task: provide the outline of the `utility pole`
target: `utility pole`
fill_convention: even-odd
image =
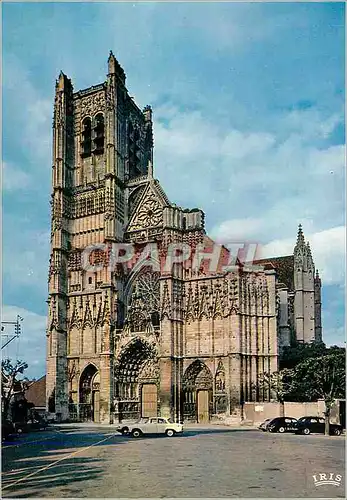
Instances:
[[[1,349],[5,348],[6,346],[16,338],[19,338],[21,331],[21,323],[23,320],[22,316],[17,315],[17,317],[16,321],[2,321],[1,324],[1,333],[2,343]],[[4,333],[5,329],[5,325],[13,325],[14,327],[14,333],[10,334]]]

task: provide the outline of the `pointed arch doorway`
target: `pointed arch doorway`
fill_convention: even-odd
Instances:
[[[100,422],[100,375],[95,365],[89,364],[83,371],[80,378],[79,391],[79,420],[83,422]]]
[[[205,423],[209,421],[212,412],[213,392],[213,379],[212,374],[208,367],[202,362],[200,360],[196,360],[186,369],[183,380],[184,402],[184,419],[198,422],[199,423]]]
[[[140,338],[134,338],[124,349],[117,360],[115,366],[115,402],[118,409],[118,417],[120,422],[124,419],[131,420],[143,417],[157,416],[158,412],[158,394],[159,368],[156,347],[152,344]]]

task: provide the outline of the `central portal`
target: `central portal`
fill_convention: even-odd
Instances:
[[[156,384],[145,384],[142,386],[141,397],[141,417],[156,417],[158,410],[158,392]]]
[[[134,338],[121,352],[115,367],[115,409],[116,417],[119,421],[128,420],[135,420],[142,416],[150,417],[157,416],[158,408],[158,391],[159,369],[156,350],[154,345],[140,338]]]

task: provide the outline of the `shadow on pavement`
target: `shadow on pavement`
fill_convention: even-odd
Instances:
[[[49,488],[65,487],[63,494],[72,493],[68,496],[81,496],[76,493],[81,492],[81,487],[80,483],[97,478],[103,471],[100,463],[102,460],[95,458],[87,458],[78,457],[65,460],[53,467],[42,471],[33,476],[14,484],[17,480],[30,474],[33,470],[29,470],[24,476],[22,472],[8,476],[3,477],[2,482],[2,498],[6,498],[13,497],[18,498],[39,497],[50,497]],[[47,465],[52,461],[48,459],[45,463],[41,463],[39,468]]]
[[[89,447],[118,447],[130,441],[134,442],[146,439],[182,439],[204,434],[218,434],[238,432],[242,429],[225,429],[214,428],[196,429],[191,427],[185,430],[184,434],[169,438],[164,435],[146,435],[137,439],[129,435],[123,436],[112,429],[84,428],[77,426],[59,426],[59,431],[53,429],[42,434],[42,440],[35,439],[39,437],[37,432],[31,439],[36,441],[31,444],[30,434],[18,439],[16,446],[12,446],[2,449],[2,498],[50,497],[49,491],[51,488],[64,487],[61,491],[63,496],[76,497],[81,496],[81,483],[102,476],[104,469],[103,465],[104,459],[97,457],[85,457],[77,455],[68,456]],[[16,440],[9,442],[13,445]]]

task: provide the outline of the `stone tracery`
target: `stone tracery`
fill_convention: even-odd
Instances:
[[[134,332],[145,331],[151,328],[151,324],[153,327],[153,314],[155,313],[159,314],[160,306],[160,283],[159,278],[160,274],[156,272],[145,271],[140,273],[133,282],[129,293],[126,320],[126,328]]]

